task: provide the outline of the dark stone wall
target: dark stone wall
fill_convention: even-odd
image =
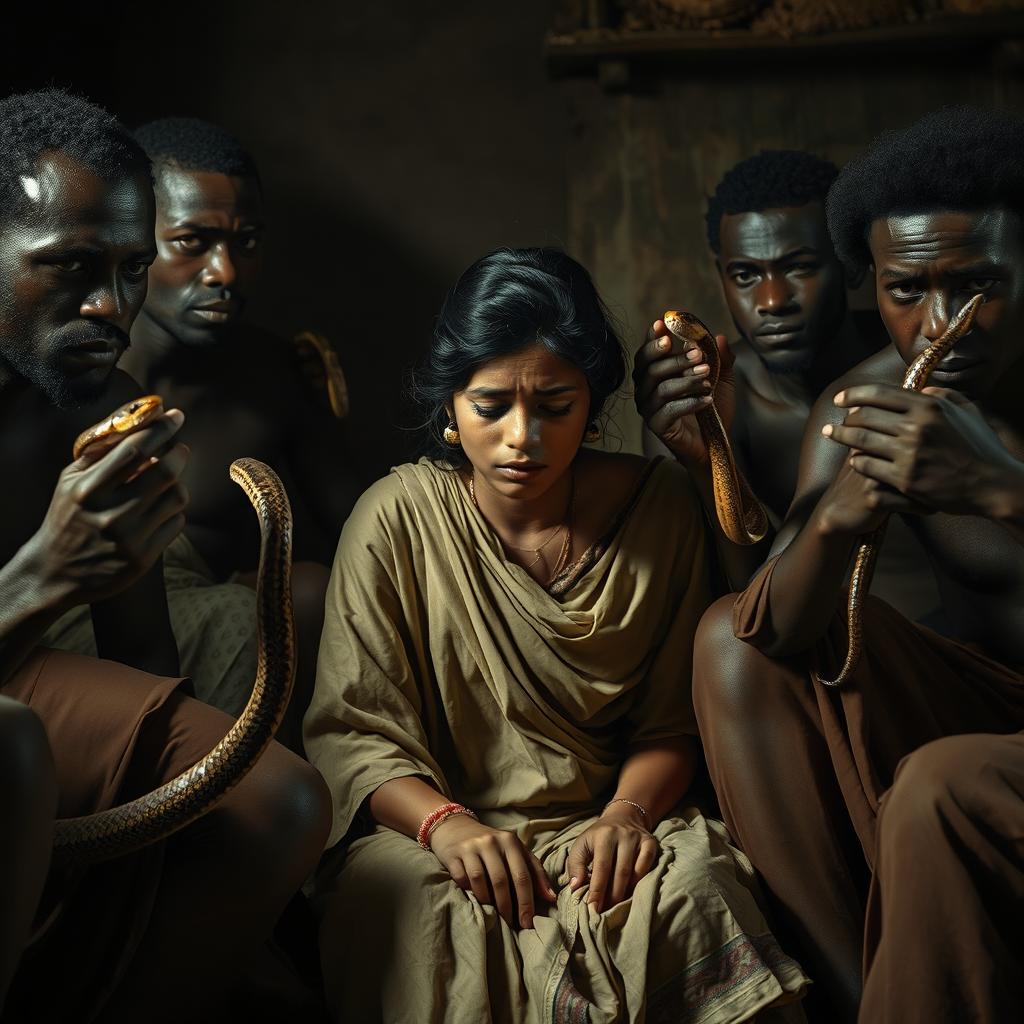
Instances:
[[[261,169],[269,210],[265,286],[252,311],[253,319],[283,333],[313,327],[329,335],[340,353],[350,384],[352,430],[369,473],[379,475],[414,451],[413,418],[401,396],[404,373],[422,351],[445,293],[469,262],[501,245],[565,244],[564,115],[558,88],[547,80],[542,51],[548,3],[418,2],[414,0],[279,3],[231,0],[207,5],[95,3],[65,17],[55,9],[45,34],[22,13],[0,49],[7,54],[5,91],[48,84],[69,85],[107,105],[131,126],[160,115],[196,115],[225,125],[251,149]]]

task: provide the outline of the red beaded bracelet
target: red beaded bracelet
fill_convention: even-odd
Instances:
[[[418,830],[416,838],[419,845],[426,850],[430,849],[428,839],[432,830],[445,819],[456,814],[466,814],[476,819],[476,815],[462,804],[449,802],[436,809],[425,817]]]

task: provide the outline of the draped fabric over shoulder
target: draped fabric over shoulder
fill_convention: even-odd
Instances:
[[[335,816],[331,847],[347,834],[368,796],[387,780],[418,775],[471,808],[490,826],[515,830],[560,888],[569,848],[610,796],[629,745],[697,732],[689,691],[695,627],[709,600],[706,541],[701,510],[685,473],[674,463],[658,462],[646,474],[613,535],[557,599],[505,557],[497,537],[471,502],[458,475],[424,461],[400,467],[364,494],[344,529],[330,583],[314,699],[306,719],[306,749],[332,789]],[[557,906],[537,914],[534,929],[515,931],[455,886],[434,856],[406,837],[382,827],[329,855],[318,882],[325,976],[333,1009],[342,1019],[446,1021],[741,1021],[765,1006],[790,1001],[807,983],[799,967],[779,950],[753,900],[750,864],[728,844],[723,827],[688,807],[658,825],[661,858],[630,899],[600,914],[562,889]]]

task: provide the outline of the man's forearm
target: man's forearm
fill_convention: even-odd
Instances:
[[[822,637],[842,599],[844,583],[858,538],[823,530],[816,509],[808,521],[780,555],[773,571],[768,594],[770,630],[765,636],[746,638],[766,654],[777,657],[800,653],[810,648]]]
[[[0,569],[0,683],[5,682],[19,667],[49,627],[61,613],[60,594],[50,593],[33,570],[31,553],[26,546],[19,550],[11,561]]]

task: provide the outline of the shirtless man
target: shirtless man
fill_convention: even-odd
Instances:
[[[880,312],[892,342],[825,389],[809,420],[796,496],[769,560],[741,596],[720,600],[703,619],[695,648],[694,697],[710,769],[729,828],[764,877],[779,914],[800,939],[829,1021],[995,1022],[1019,1018],[1024,1001],[1020,918],[1024,890],[1024,417],[1024,121],[1005,115],[955,107],[879,139],[867,153],[842,171],[827,200],[830,230],[839,255],[854,271],[873,265]],[[895,513],[905,520],[928,552],[955,640],[940,637],[872,598],[865,614],[865,651],[851,679],[836,692],[813,682],[812,669],[832,678],[846,650],[844,577],[857,540]],[[945,330],[952,316],[978,293],[985,297],[972,330],[937,367],[924,394],[903,392],[898,386],[910,361]],[[862,936],[866,975],[860,1013]]]
[[[875,311],[852,312],[847,305],[848,276],[836,255],[826,225],[824,199],[839,170],[830,162],[803,151],[766,151],[740,162],[723,176],[707,206],[707,237],[738,338],[731,346],[736,393],[735,412],[729,431],[737,462],[768,513],[774,532],[785,519],[797,481],[801,444],[810,410],[825,386],[884,345],[888,339]],[[888,536],[876,575],[876,591],[915,620],[933,613],[939,599],[923,553],[911,534],[898,526]],[[677,386],[673,359],[648,362],[653,343],[666,334],[662,321],[656,321],[637,360],[639,409],[665,446],[676,452],[671,427],[676,411],[664,403],[664,390]],[[698,377],[706,371],[702,362],[692,370]],[[768,553],[766,543],[753,567]],[[661,394],[652,389],[663,382]]]
[[[280,736],[298,750],[299,724],[312,688],[328,572],[339,531],[358,493],[340,422],[306,392],[282,340],[243,321],[242,315],[257,290],[262,259],[264,220],[262,191],[255,164],[235,139],[216,126],[194,119],[166,119],[143,126],[135,135],[153,161],[157,202],[157,258],[150,271],[147,300],[132,332],[132,346],[120,365],[144,387],[187,413],[181,437],[193,450],[184,478],[191,494],[185,536],[170,553],[176,565],[184,543],[205,563],[210,580],[252,582],[259,546],[255,519],[242,492],[228,477],[229,463],[243,454],[273,465],[284,481],[295,516],[294,596],[300,659],[295,694]],[[247,667],[210,692],[197,677],[198,696],[236,714],[245,697],[252,670]]]
[[[228,717],[183,695],[161,576],[160,553],[183,527],[187,493],[180,481],[189,451],[174,438],[184,419],[176,409],[105,455],[68,461],[76,434],[140,392],[130,378],[114,369],[145,296],[148,266],[155,257],[153,196],[147,157],[109,114],[76,97],[52,89],[0,100],[0,472],[8,487],[0,530],[0,828],[0,1002],[15,1020],[88,1021],[103,1007],[104,1020],[199,1020],[217,1006],[217,991],[263,938],[320,853],[329,816],[321,780],[296,757],[274,744],[252,772],[202,821],[154,848],[81,873],[51,872],[45,889],[54,819],[91,813],[147,791],[174,776],[212,748],[230,725]],[[38,639],[59,615],[75,605],[90,605],[97,649],[104,660],[42,649]],[[35,922],[32,956],[18,960]],[[189,949],[187,969],[180,970],[182,948]]]

